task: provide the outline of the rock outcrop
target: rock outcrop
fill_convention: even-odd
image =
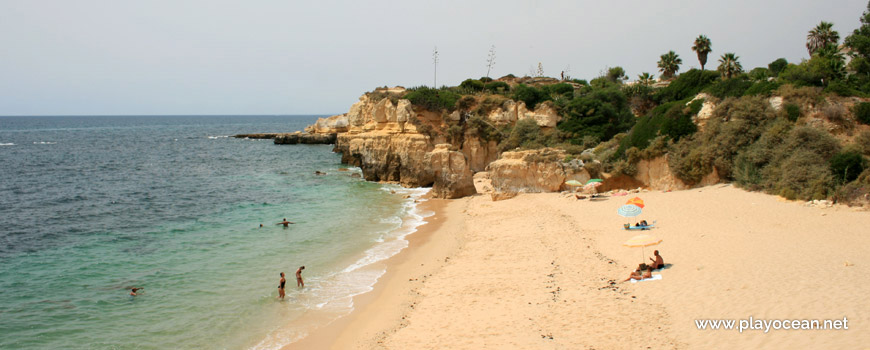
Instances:
[[[342,114],[325,118],[320,118],[312,125],[305,128],[306,132],[314,134],[316,133],[321,134],[334,134],[348,131],[348,120],[346,114]]]
[[[274,137],[274,144],[332,144],[336,143],[337,136],[335,133],[323,134],[313,134],[298,132],[290,133],[279,134]]]
[[[555,192],[565,188],[565,182],[571,180],[584,182],[590,179],[588,171],[582,167],[576,167],[562,161],[567,154],[561,149],[544,148],[546,149],[509,152],[504,152],[499,159],[489,164],[488,169],[494,191],[507,193],[518,192]]]
[[[434,176],[428,172],[424,159],[426,154],[434,148],[430,143],[428,136],[416,133],[410,134],[398,134],[382,132],[368,132],[356,134],[344,133],[337,136],[334,151],[342,154],[342,162],[348,164],[360,167],[366,180],[373,181],[396,182],[408,187],[428,187],[434,183]]]
[[[450,150],[450,144],[439,144],[430,152],[425,155],[424,162],[427,166],[427,172],[431,174],[434,179],[432,190],[432,194],[437,198],[459,198],[475,194],[477,193],[473,182],[473,175],[464,154],[460,152]]]
[[[508,100],[503,103],[501,107],[493,110],[488,114],[487,119],[493,123],[499,125],[509,124],[524,119],[534,119],[538,125],[542,127],[556,127],[561,118],[551,103],[547,102],[538,104],[533,111],[528,110],[524,102],[516,102],[512,100]]]

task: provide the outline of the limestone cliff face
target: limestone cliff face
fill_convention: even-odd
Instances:
[[[534,110],[529,111],[524,102],[516,102],[512,100],[507,100],[502,106],[491,111],[487,117],[493,123],[502,125],[517,122],[515,121],[526,119],[532,119],[536,121],[539,126],[552,128],[556,126],[561,119],[552,104],[548,102],[538,104]]]
[[[656,190],[683,190],[695,187],[701,187],[715,184],[721,181],[715,169],[709,174],[704,177],[698,184],[692,185],[688,185],[673,174],[668,163],[668,157],[666,155],[648,160],[641,160],[636,164],[637,173],[632,177],[646,187]]]
[[[381,89],[372,94],[365,94],[344,114],[321,119],[305,130],[314,135],[336,134],[334,151],[342,153],[342,162],[360,167],[366,180],[398,183],[410,187],[433,187],[433,195],[443,198],[457,198],[475,193],[472,176],[476,172],[489,171],[494,191],[502,193],[533,192],[551,192],[570,189],[564,182],[571,180],[586,182],[591,176],[579,160],[564,162],[566,154],[563,150],[547,149],[499,153],[497,142],[484,140],[472,133],[465,133],[461,143],[451,145],[441,144],[446,140],[443,134],[422,133],[417,126],[426,124],[444,127],[463,118],[460,112],[448,114],[414,109],[408,100],[395,98],[405,90],[397,88],[389,90]],[[671,173],[665,157],[651,160],[642,160],[637,165],[638,172],[633,176],[610,177],[604,173],[605,187],[641,186],[664,190],[690,188]],[[551,103],[541,103],[533,110],[528,110],[523,102],[507,101],[487,115],[488,120],[495,125],[503,125],[530,118],[543,128],[554,127],[561,119]],[[719,179],[712,175],[704,179],[699,186],[716,183]]]
[[[337,134],[334,151],[342,154],[342,162],[361,167],[365,179],[371,181],[397,182],[405,186],[416,187],[430,186],[434,184],[439,188],[438,192],[446,196],[453,196],[457,193],[469,193],[465,182],[444,177],[442,172],[428,168],[428,161],[440,160],[451,169],[457,169],[459,162],[459,156],[452,154],[444,160],[443,150],[439,150],[439,157],[426,159],[427,154],[435,149],[436,142],[443,142],[443,137],[432,138],[419,132],[413,119],[431,122],[441,122],[441,115],[434,112],[414,110],[407,99],[374,98],[372,94],[364,94],[350,109],[348,113],[320,119],[305,130],[314,134]],[[474,135],[465,135],[457,153],[462,156],[462,162],[470,173],[484,170],[488,164],[498,158],[497,142],[482,140]],[[398,88],[377,92],[399,94],[405,90]],[[446,186],[451,188],[442,191]]]
[[[424,158],[424,162],[427,167],[427,172],[433,176],[434,182],[432,189],[433,195],[438,198],[459,198],[475,194],[477,193],[473,182],[473,174],[466,160],[466,156],[461,152],[449,150],[451,145],[447,144],[438,144],[434,150],[426,154]]]
[[[337,136],[334,151],[342,153],[342,162],[361,167],[365,180],[376,181],[398,182],[404,186],[413,187],[432,186],[435,177],[426,170],[425,157],[433,148],[427,136],[420,134],[399,134],[384,132],[365,132],[356,134],[344,133]]]
[[[466,155],[468,159],[469,166],[472,172],[478,172],[485,171],[487,165],[499,158],[498,142],[493,141],[489,141],[476,137],[467,134],[459,150]]]
[[[566,155],[563,150],[549,148],[545,149],[509,152],[504,152],[498,160],[489,164],[488,168],[493,188],[500,192],[555,192],[565,188],[565,182],[571,180],[584,182],[590,179],[589,173],[581,165],[562,162]]]

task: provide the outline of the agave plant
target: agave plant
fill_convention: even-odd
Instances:
[[[710,39],[703,35],[701,35],[695,39],[694,44],[692,50],[696,52],[703,71],[707,60],[707,56],[712,50],[711,42]]]
[[[830,44],[836,45],[839,40],[839,33],[833,30],[833,23],[823,21],[808,33],[806,46],[811,57],[817,50],[818,50]]]
[[[721,74],[724,79],[729,79],[743,71],[742,65],[738,62],[739,57],[734,53],[724,53],[719,60],[720,64],[718,67],[718,70]]]
[[[655,81],[654,75],[651,74],[647,72],[638,75],[638,83],[644,85],[652,85]]]
[[[679,67],[682,63],[682,61],[677,54],[673,51],[669,51],[669,52],[660,56],[660,60],[658,62],[658,67],[662,75],[662,79],[669,79],[673,77],[679,69]]]

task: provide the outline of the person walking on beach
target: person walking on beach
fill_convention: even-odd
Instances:
[[[297,286],[300,287],[304,287],[304,282],[301,275],[303,269],[304,271],[305,267],[306,266],[301,266],[296,272]]]
[[[283,300],[285,296],[285,291],[284,289],[286,281],[283,271],[282,273],[281,271],[280,276],[279,284],[278,286],[279,298]]]
[[[276,225],[283,225],[285,228],[290,226],[288,225],[290,224],[296,224],[293,222],[287,221],[287,220],[285,217],[282,222],[277,223]]]

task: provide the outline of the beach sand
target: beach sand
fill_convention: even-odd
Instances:
[[[580,201],[557,194],[522,194],[510,200],[492,202],[488,195],[431,203],[437,215],[412,238],[411,247],[389,261],[388,272],[373,292],[357,298],[355,312],[286,349],[622,349],[815,348],[860,349],[870,347],[870,284],[862,278],[870,273],[870,212],[841,207],[817,208],[759,193],[747,192],[726,184],[684,191],[639,193],[646,205],[641,219],[659,222],[656,228],[646,232],[664,240],[661,244],[644,249],[624,247],[621,243],[642,232],[621,230],[628,220],[617,215],[616,209],[634,195]],[[749,319],[848,319],[848,330],[726,330],[698,330],[695,319]],[[662,280],[635,283],[612,283],[625,279],[638,263],[647,262],[657,248],[669,267],[661,272]]]

